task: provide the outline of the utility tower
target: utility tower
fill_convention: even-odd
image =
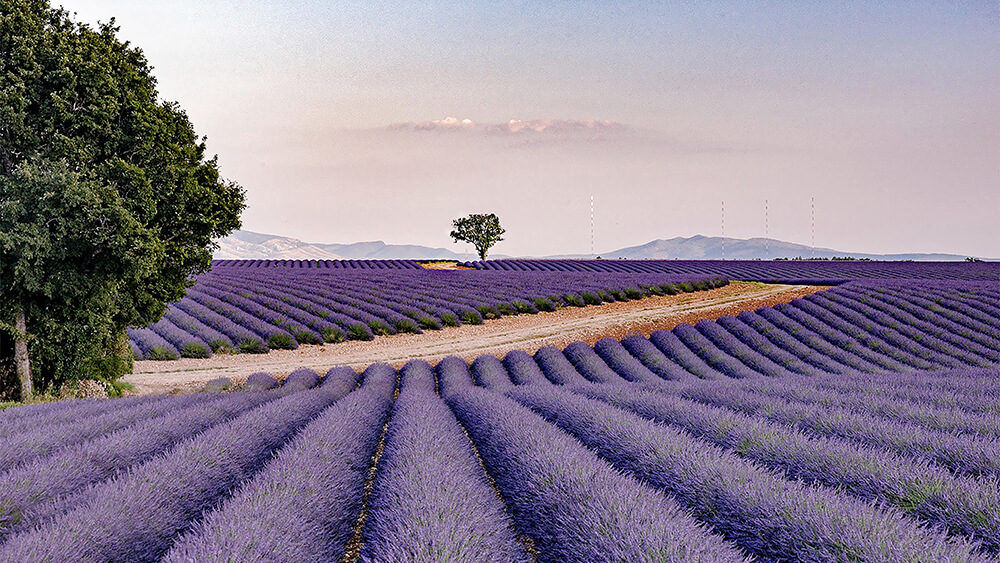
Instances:
[[[595,198],[592,192],[590,196],[590,254],[592,258],[596,258],[595,249]]]
[[[721,248],[722,258],[724,260],[726,259],[725,246],[726,239],[725,238],[725,202],[726,201],[722,200],[721,207],[721,218],[722,244]]]

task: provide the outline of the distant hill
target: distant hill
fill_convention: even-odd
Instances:
[[[691,260],[736,259],[817,258],[848,257],[877,260],[953,261],[966,259],[967,255],[924,253],[885,254],[876,254],[835,250],[827,248],[813,248],[805,245],[764,238],[738,239],[697,235],[690,237],[678,237],[654,240],[642,245],[624,248],[601,254],[602,258],[653,259],[687,259]]]
[[[602,258],[615,259],[751,259],[852,257],[879,260],[956,261],[964,260],[966,255],[919,253],[893,254],[885,255],[842,251],[825,248],[812,248],[805,245],[764,238],[738,239],[697,235],[690,237],[678,237],[654,240],[642,245],[623,248],[599,254]],[[400,245],[374,241],[338,244],[334,243],[309,243],[293,238],[240,230],[219,241],[220,247],[215,254],[215,259],[412,259],[477,260],[475,255],[467,253],[456,253],[444,248],[435,248],[417,245]],[[589,255],[560,255],[545,258],[589,258]],[[507,257],[502,255],[490,255],[491,258]]]
[[[239,230],[218,241],[219,248],[214,255],[214,259],[416,259],[467,260],[478,259],[474,254],[456,253],[444,248],[435,248],[417,245],[403,245],[387,244],[382,241],[373,241],[342,244],[316,243],[309,243],[293,238]]]

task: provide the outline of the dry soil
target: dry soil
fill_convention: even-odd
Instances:
[[[680,323],[692,323],[789,301],[826,288],[821,286],[766,284],[734,282],[722,288],[672,296],[650,297],[638,300],[580,307],[566,307],[553,312],[505,317],[486,321],[480,325],[465,325],[420,333],[377,337],[371,341],[350,341],[342,343],[300,347],[296,350],[278,350],[262,355],[219,355],[206,359],[183,359],[172,361],[136,361],[133,373],[124,378],[142,393],[181,393],[197,390],[208,380],[224,375],[241,384],[251,372],[266,371],[280,379],[299,367],[309,367],[322,374],[332,366],[347,365],[360,369],[374,362],[386,362],[398,367],[410,359],[421,358],[433,363],[448,355],[457,355],[469,360],[483,354],[492,354],[500,358],[510,350],[519,349],[532,353],[544,345],[561,347],[578,340],[592,343],[603,337],[622,338],[631,333],[647,334],[657,329],[669,329]]]

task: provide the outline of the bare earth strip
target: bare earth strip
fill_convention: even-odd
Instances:
[[[184,359],[173,361],[136,361],[133,373],[124,378],[142,393],[186,392],[195,390],[210,379],[225,376],[241,384],[251,372],[264,371],[280,378],[300,367],[310,367],[321,374],[332,367],[342,365],[361,368],[375,362],[386,362],[398,367],[410,359],[421,358],[433,363],[449,355],[457,355],[469,360],[486,353],[502,358],[508,351],[519,349],[532,353],[546,344],[561,347],[578,340],[592,343],[604,337],[622,338],[631,333],[647,334],[657,329],[669,329],[680,323],[693,323],[785,302],[824,289],[820,286],[747,283],[735,282],[723,288],[673,296],[650,297],[639,300],[581,307],[568,307],[552,312],[507,317],[486,321],[481,325],[466,325],[422,333],[377,337],[371,341],[354,341],[318,346],[303,346],[296,350],[277,350],[264,355],[219,355],[206,359]]]

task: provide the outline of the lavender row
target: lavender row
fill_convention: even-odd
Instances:
[[[392,405],[396,379],[396,371],[382,363],[366,369],[362,386],[325,410],[255,476],[174,543],[163,561],[334,561],[342,557],[362,507],[362,496],[371,458]],[[351,370],[341,369],[327,376],[341,388],[341,396],[354,387],[358,376]]]
[[[372,495],[369,521],[365,529],[361,559],[367,561],[415,562],[432,560],[513,562],[530,560],[523,545],[516,538],[513,526],[456,418],[435,392],[434,374],[429,363],[414,361],[401,369],[402,386],[386,436],[385,450],[379,464]]]
[[[684,389],[683,397],[701,402],[763,417],[776,422],[795,426],[813,435],[847,439],[874,447],[896,452],[902,455],[933,462],[962,475],[1000,477],[1000,442],[987,438],[927,429],[917,425],[887,420],[878,416],[855,412],[841,407],[797,404],[775,397],[748,394],[737,386],[714,384],[697,384]]]
[[[719,446],[772,469],[783,471],[789,478],[836,488],[863,499],[887,504],[953,534],[968,537],[983,544],[991,552],[1000,551],[1000,495],[995,482],[955,477],[943,469],[881,450],[858,445],[844,440],[811,437],[797,430],[724,409],[709,406],[659,392],[594,386],[570,388],[570,390],[633,412],[645,418],[675,426],[705,441]]]
[[[267,268],[282,269],[374,269],[380,270],[397,269],[423,269],[419,262],[415,260],[346,260],[213,260],[212,267],[216,269],[230,268],[245,269]]]
[[[748,382],[741,382],[737,385],[741,391],[771,397],[776,397],[793,402],[809,405],[836,405],[851,411],[941,431],[966,434],[1000,436],[1000,414],[995,413],[971,412],[955,407],[940,407],[902,398],[886,399],[866,393],[854,386],[842,391],[819,388],[814,379],[788,378],[780,381],[759,379]]]
[[[234,417],[247,410],[274,399],[276,394],[238,393],[224,396],[204,403],[177,409],[163,416],[147,420],[100,438],[59,450],[56,454],[24,464],[0,475],[0,539],[15,530],[34,526],[52,517],[58,512],[72,507],[74,503],[58,500],[78,490],[113,477],[186,439]]]
[[[74,399],[38,404],[28,405],[0,410],[0,438],[22,433],[26,431],[34,430],[46,425],[52,425],[84,419],[129,406],[151,402],[160,399],[154,396],[124,398],[113,402],[99,399]]]
[[[708,445],[683,432],[660,425],[623,410],[557,389],[534,386],[519,388],[507,394],[573,435],[619,468],[668,493],[698,519],[713,526],[714,530],[753,554],[771,560],[859,560],[872,561],[977,560],[972,544],[925,528],[893,511],[877,509],[868,503],[837,492],[807,486],[743,460],[729,452]]]
[[[718,277],[674,276],[659,274],[578,274],[560,275],[533,273],[514,275],[492,272],[304,269],[294,268],[219,268],[199,277],[185,298],[169,307],[163,319],[148,328],[129,330],[131,346],[142,359],[171,359],[179,357],[206,357],[216,352],[264,352],[273,348],[295,349],[299,344],[314,344],[352,339],[371,339],[373,335],[412,332],[478,322],[486,318],[550,310],[564,306],[578,306],[713,288],[727,283]]]
[[[173,411],[210,400],[212,395],[198,395],[163,398],[110,410],[98,415],[52,425],[42,425],[18,434],[6,437],[0,445],[0,471],[8,470],[22,463],[51,454],[62,448],[96,438],[150,418],[160,417]]]
[[[67,560],[155,560],[168,550],[174,537],[188,528],[193,520],[258,471],[271,455],[325,408],[351,390],[354,386],[338,385],[333,381],[318,389],[295,393],[261,406],[184,442],[163,455],[155,457],[118,476],[70,496],[65,502],[74,508],[58,512],[56,517],[42,525],[12,536],[0,546],[0,561]]]
[[[1000,281],[1000,263],[853,261],[814,261],[668,260],[558,260],[502,259],[486,261],[466,262],[460,265],[479,269],[516,272],[525,271],[576,272],[664,273],[688,275],[717,275],[736,280],[788,283],[842,282],[859,279],[875,279]]]
[[[494,478],[519,530],[531,539],[541,561],[585,562],[596,561],[741,561],[743,555],[700,526],[666,496],[615,470],[579,443],[507,398],[495,392],[475,388],[462,360],[450,358],[438,365],[442,394],[475,444],[490,475]]]

